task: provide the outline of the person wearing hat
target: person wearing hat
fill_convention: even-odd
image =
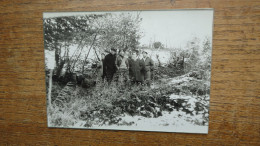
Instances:
[[[143,83],[143,78],[141,72],[143,69],[144,71],[144,64],[142,60],[141,62],[139,58],[138,60],[138,54],[137,56],[138,52],[137,51],[133,51],[130,59],[129,60],[129,75],[132,82],[132,83],[141,84]]]
[[[144,78],[145,82],[149,87],[151,83],[151,76],[154,69],[154,63],[152,59],[148,57],[148,53],[145,51],[142,52],[144,64]]]
[[[105,56],[104,61],[103,75],[109,83],[110,82],[111,82],[115,73],[117,70],[115,62],[116,60],[116,49],[112,48],[111,49],[111,50],[109,54]]]

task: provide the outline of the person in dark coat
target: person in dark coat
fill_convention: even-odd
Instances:
[[[109,54],[105,56],[104,61],[103,76],[104,77],[105,77],[108,82],[111,82],[116,71],[117,70],[115,62],[116,60],[116,49],[112,48],[110,53]]]
[[[143,83],[145,79],[145,63],[143,59],[143,58],[139,52],[137,52],[137,61],[139,62],[141,69],[140,67],[140,72],[141,74],[140,75],[141,83]]]
[[[148,53],[144,51],[143,51],[142,55],[143,54],[144,67],[145,65],[144,70],[144,79],[147,85],[150,86],[151,82],[151,76],[154,69],[154,64],[153,60],[149,57],[148,58]]]
[[[145,70],[144,69],[144,65],[143,61],[139,61],[141,60],[137,58],[137,52],[133,52],[132,55],[132,56],[129,60],[129,76],[132,82],[135,83],[142,84],[144,80],[143,79],[142,74],[141,76],[141,71]]]

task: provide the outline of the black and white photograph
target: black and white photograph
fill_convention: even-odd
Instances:
[[[66,128],[117,130],[149,131],[168,132],[195,133],[207,134],[209,129],[210,93],[213,25],[214,9],[184,9],[180,10],[123,11],[79,12],[43,12],[44,49],[45,59],[46,104],[48,127]]]

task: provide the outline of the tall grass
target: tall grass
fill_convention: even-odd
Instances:
[[[117,122],[120,115],[127,113],[133,115],[142,115],[146,116],[151,117],[151,114],[143,113],[147,111],[150,112],[154,112],[155,107],[161,110],[166,110],[170,109],[165,105],[170,102],[168,98],[170,94],[179,94],[200,96],[197,91],[201,91],[200,94],[203,95],[207,94],[203,80],[199,80],[195,79],[191,81],[182,83],[173,86],[168,84],[168,80],[166,79],[164,80],[153,80],[157,87],[153,88],[150,88],[146,86],[140,85],[135,84],[130,86],[129,83],[115,82],[107,83],[106,81],[98,80],[97,81],[95,86],[88,89],[85,89],[79,86],[76,87],[75,90],[70,91],[71,100],[67,103],[64,103],[65,106],[61,107],[57,106],[53,103],[53,107],[48,109],[48,118],[49,126],[56,127],[70,127],[76,125],[80,120],[85,122],[85,127],[90,127],[94,125],[112,124]],[[154,116],[160,116],[157,112]],[[188,73],[185,77],[189,77]],[[146,111],[141,111],[142,109]],[[59,89],[59,87],[55,87]]]

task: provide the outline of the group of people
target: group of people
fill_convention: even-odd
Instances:
[[[122,82],[126,83],[127,82],[131,82],[135,84],[139,84],[146,85],[150,86],[152,77],[152,75],[154,68],[154,63],[152,59],[148,57],[148,53],[145,51],[141,52],[141,53],[137,50],[135,50],[130,53],[131,52],[120,50],[117,54],[117,50],[113,48],[112,47],[110,53],[105,56],[103,53],[102,61],[103,71],[102,78],[108,80],[106,81],[110,83],[111,81]]]

